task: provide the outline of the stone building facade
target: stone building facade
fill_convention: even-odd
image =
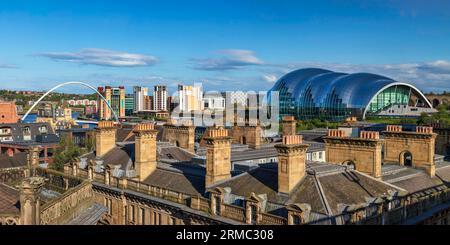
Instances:
[[[450,163],[436,164],[436,176],[431,176],[422,170],[399,165],[384,165],[379,178],[340,164],[307,162],[306,151],[309,146],[297,135],[285,135],[282,142],[275,146],[278,153],[278,163],[270,163],[245,173],[234,175],[229,171],[230,157],[228,153],[231,140],[226,129],[212,129],[206,138],[209,152],[206,166],[183,162],[168,162],[154,161],[155,141],[153,125],[143,124],[134,128],[137,142],[124,144],[117,143],[106,153],[94,152],[66,164],[63,173],[41,168],[32,164],[13,169],[0,171],[0,191],[8,195],[0,195],[0,222],[7,224],[36,223],[41,224],[112,224],[131,225],[198,224],[205,225],[228,224],[274,225],[324,224],[335,225],[358,224],[449,224],[450,196],[448,185],[450,178]],[[37,199],[30,198],[40,185],[42,189],[57,191],[61,194],[47,200],[41,196]],[[382,142],[378,136],[366,131],[355,142],[369,141],[376,145]],[[3,186],[19,180],[25,181],[21,190],[24,196],[20,199],[20,188],[10,193]],[[96,133],[104,135],[114,135],[102,133],[116,129],[107,123],[100,123]],[[31,211],[14,208],[11,204],[18,202],[27,209],[32,204],[36,204]],[[35,220],[23,217],[35,213],[41,214]],[[44,184],[28,177],[45,178]],[[357,144],[353,142],[346,148],[350,152]],[[330,141],[338,137],[331,132]],[[36,206],[38,200],[44,202]],[[10,198],[5,201],[4,196]]]
[[[195,152],[195,127],[189,124],[183,125],[178,125],[173,122],[169,122],[164,125],[162,136],[162,141],[169,142],[190,152],[193,153]]]
[[[344,131],[338,130],[330,130],[327,137],[324,137],[326,153],[326,158],[328,162],[338,164],[349,165],[353,167],[358,171],[368,174],[376,178],[380,178],[381,176],[382,150],[383,140],[380,139],[378,132],[374,132],[360,131],[360,137],[356,138],[346,136]]]

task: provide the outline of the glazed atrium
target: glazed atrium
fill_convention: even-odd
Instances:
[[[367,73],[358,73],[350,74],[335,72],[327,70],[315,68],[307,68],[293,71],[280,78],[269,92],[267,102],[270,104],[272,92],[278,92],[280,111],[280,116],[289,115],[294,115],[299,120],[318,119],[333,121],[341,121],[351,117],[356,117],[359,119],[376,116],[414,117],[419,115],[423,112],[433,112],[434,110],[429,102],[420,90],[410,84],[396,81],[392,79],[379,75]]]

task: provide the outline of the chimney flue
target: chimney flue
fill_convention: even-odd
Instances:
[[[274,145],[278,152],[278,192],[283,193],[290,193],[295,186],[305,177],[306,171],[306,152],[308,148],[308,144],[303,144],[301,135],[290,135],[288,136],[283,136],[283,144]]]
[[[231,144],[232,138],[228,136],[228,130],[222,128],[209,130],[206,139],[205,137],[207,150],[206,161],[206,169],[205,186],[209,186],[219,181],[227,179],[231,177]]]
[[[153,124],[148,123],[146,124],[140,124],[135,127],[133,131],[136,137],[135,142],[135,169],[140,181],[144,181],[146,179],[156,170],[157,166],[157,159],[156,154],[157,148],[156,143],[156,139],[158,131],[155,129]]]
[[[116,137],[117,127],[116,127],[114,122],[110,121],[100,121],[96,129],[96,155],[97,157],[101,157],[115,147],[116,143]]]

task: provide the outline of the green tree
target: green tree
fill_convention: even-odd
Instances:
[[[54,162],[51,167],[51,168],[56,170],[61,171],[63,170],[65,164],[70,162],[74,160],[81,155],[81,149],[73,144],[69,137],[61,137],[59,145],[55,152],[54,158]]]

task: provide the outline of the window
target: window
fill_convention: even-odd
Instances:
[[[105,197],[104,202],[105,207],[107,207],[108,213],[110,216],[112,213],[112,200]]]
[[[140,224],[145,225],[145,209],[143,208],[141,208],[141,209],[140,213],[141,211]]]
[[[108,211],[111,216],[113,211],[112,201],[113,200],[109,199],[108,206]]]
[[[134,224],[135,220],[135,206],[131,205],[130,207],[130,211],[131,213],[130,214],[131,218],[131,222],[133,222]]]
[[[28,135],[31,134],[30,128],[28,127],[24,127],[23,129],[23,133],[24,135]]]
[[[46,134],[48,131],[46,126],[40,126],[39,128],[39,132],[42,134]]]
[[[323,155],[323,152],[319,152],[319,159],[322,159]]]
[[[158,225],[158,217],[157,212],[153,212],[153,225]]]
[[[176,218],[172,217],[169,217],[169,224],[172,225],[176,225]]]
[[[250,205],[250,211],[251,223],[252,225],[256,225],[257,223],[257,207],[254,205]]]
[[[23,140],[31,140],[31,131],[29,127],[25,127],[22,129],[23,135]]]
[[[220,216],[221,214],[221,200],[220,196],[216,196],[215,199],[215,214]]]

